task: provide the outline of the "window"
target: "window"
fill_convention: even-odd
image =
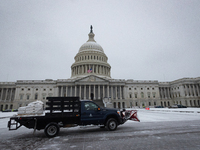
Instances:
[[[142,91],[141,95],[141,98],[144,98],[144,93]]]
[[[133,88],[136,90],[137,90],[137,88]]]
[[[28,101],[30,96],[28,95],[27,95],[27,99]]]
[[[91,111],[92,110],[93,111],[98,109],[98,106],[95,104],[91,102],[85,102],[85,110]]]
[[[154,88],[151,89],[154,90]]]
[[[135,98],[137,98],[137,94],[135,94]]]
[[[148,93],[148,98],[150,98],[150,93],[148,91],[147,95]]]
[[[23,87],[21,90],[24,91]]]
[[[35,94],[35,100],[39,99],[38,98],[38,94]]]
[[[149,90],[149,88],[146,89]]]
[[[153,93],[153,98],[155,98],[156,93]]]
[[[20,95],[20,100],[24,99],[23,98],[23,94]]]
[[[140,89],[143,90],[143,88]]]
[[[131,88],[128,89],[131,90]]]
[[[43,90],[46,91],[46,89]]]
[[[28,88],[28,91],[30,91],[30,88]]]
[[[130,98],[132,98],[131,94],[130,93]]]

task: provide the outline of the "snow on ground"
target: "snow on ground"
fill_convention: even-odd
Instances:
[[[163,108],[150,108],[150,110],[142,109],[137,109],[138,111],[138,115],[141,122],[149,122],[172,121],[178,121],[195,120],[200,120],[200,108],[179,108],[175,109]]]
[[[174,109],[164,108],[150,108],[150,110],[142,109],[137,109],[138,111],[138,115],[141,122],[150,122],[167,121],[176,121],[193,120],[200,120],[200,108],[178,108]],[[17,114],[17,112],[0,112],[0,128],[2,128],[2,124],[4,127],[7,126],[7,121],[9,120],[9,116],[10,117]]]

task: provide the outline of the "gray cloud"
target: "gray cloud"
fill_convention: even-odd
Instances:
[[[9,0],[0,0],[0,69],[1,67],[0,81],[14,81],[22,79],[37,80],[50,78],[55,79],[65,79],[71,77],[71,66],[74,61],[74,57],[78,51],[81,45],[85,43],[88,39],[89,27],[92,24],[94,28],[95,40],[103,47],[104,51],[108,57],[108,61],[111,66],[111,76],[114,78],[124,79],[147,80],[170,81],[185,77],[200,77],[200,72],[199,68],[200,44],[199,40],[200,38],[200,2],[197,0],[183,0],[185,1],[176,0],[130,1],[79,1],[70,1],[60,0],[56,1],[50,0],[46,1],[24,0],[19,1]]]

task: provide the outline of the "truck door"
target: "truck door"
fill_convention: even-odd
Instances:
[[[85,101],[87,102],[84,102],[81,113],[81,120],[82,124],[88,125],[91,124],[102,124],[103,120],[103,116],[104,116],[102,112],[102,110],[98,110],[99,107],[100,109],[100,107],[91,101],[91,102],[89,101]]]

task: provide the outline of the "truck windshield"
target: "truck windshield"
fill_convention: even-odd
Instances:
[[[85,102],[85,110],[97,110],[98,106],[95,104],[91,102]]]

